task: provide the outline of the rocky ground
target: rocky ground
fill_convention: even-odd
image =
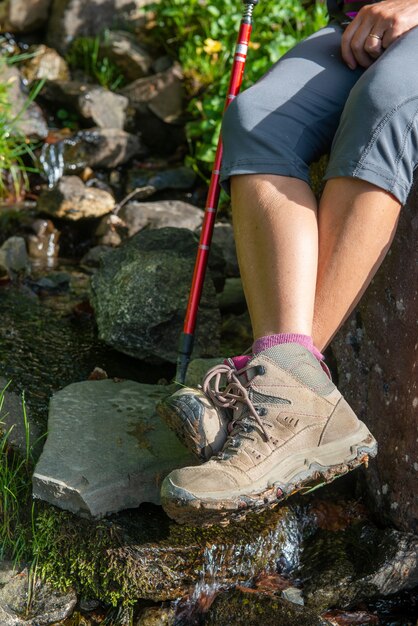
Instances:
[[[417,190],[413,191],[403,213],[395,244],[363,301],[336,338],[328,355],[338,385],[378,438],[381,452],[357,486],[343,478],[341,489],[325,488],[324,500],[296,502],[248,525],[207,531],[177,528],[160,512],[158,490],[162,477],[172,468],[192,461],[155,412],[156,401],[170,391],[203,210],[206,185],[184,161],[187,148],[185,137],[185,94],[181,67],[152,44],[147,26],[152,20],[146,0],[3,0],[0,4],[0,25],[7,34],[0,43],[2,56],[25,52],[29,56],[11,65],[0,64],[1,82],[7,83],[20,132],[34,142],[39,173],[30,174],[30,189],[18,198],[11,194],[0,208],[0,374],[4,383],[13,379],[5,398],[5,426],[13,428],[10,445],[24,455],[26,444],[19,393],[25,390],[34,458],[34,494],[38,499],[38,568],[4,562],[0,582],[0,623],[12,626],[50,624],[241,624],[281,623],[292,624],[415,624],[418,577],[416,476],[418,471],[416,419],[418,404],[416,322],[418,265],[416,260]],[[216,226],[188,382],[194,385],[211,362],[245,350],[251,345],[251,331],[236,260],[232,228],[225,205]],[[100,44],[102,55],[111,60],[124,78],[124,85],[110,90],[69,64],[68,52],[74,39],[99,36],[105,28],[112,28]],[[27,94],[41,80],[43,85],[35,101],[27,105]],[[134,603],[134,608],[121,608],[122,601]],[[367,507],[351,500],[361,495]],[[52,586],[42,586],[40,572]]]

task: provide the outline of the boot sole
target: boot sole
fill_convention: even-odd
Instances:
[[[249,494],[236,494],[229,498],[197,498],[183,489],[174,487],[168,496],[163,484],[161,496],[162,505],[168,516],[180,524],[203,526],[210,526],[216,524],[226,525],[231,521],[242,521],[249,513],[260,512],[273,508],[292,495],[298,493],[306,494],[357,468],[363,464],[367,467],[369,458],[377,455],[377,441],[362,423],[367,434],[358,442],[345,447],[343,459],[341,454],[344,440],[339,447],[331,444],[295,454],[292,459],[302,460],[295,469],[295,462],[285,475],[285,481],[275,482],[265,489]],[[178,490],[178,497],[174,492]]]
[[[167,425],[176,435],[181,442],[195,457],[201,461],[208,460],[204,452],[205,446],[201,444],[202,439],[199,430],[200,419],[189,419],[185,413],[185,408],[180,409],[179,407],[166,401],[158,404],[156,408],[159,414]]]

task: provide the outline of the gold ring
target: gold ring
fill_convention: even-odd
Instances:
[[[383,37],[373,33],[369,33],[368,37],[374,38],[378,40],[382,40]]]

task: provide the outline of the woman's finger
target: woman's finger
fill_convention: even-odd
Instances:
[[[365,41],[364,45],[364,49],[368,55],[375,59],[379,57],[384,51],[383,44],[383,35],[379,34],[374,27],[368,35]]]

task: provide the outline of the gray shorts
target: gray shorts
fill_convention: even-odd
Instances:
[[[338,24],[330,24],[299,44],[284,56],[253,86],[240,94],[230,105],[225,113],[222,129],[224,150],[221,177],[223,187],[229,191],[229,176],[247,174],[274,174],[299,178],[309,183],[309,165],[324,154],[330,153],[325,179],[343,176],[354,177],[370,182],[391,193],[404,205],[412,183],[414,169],[418,163],[418,26],[399,39],[368,69],[350,70],[342,61],[340,52],[341,28]]]

